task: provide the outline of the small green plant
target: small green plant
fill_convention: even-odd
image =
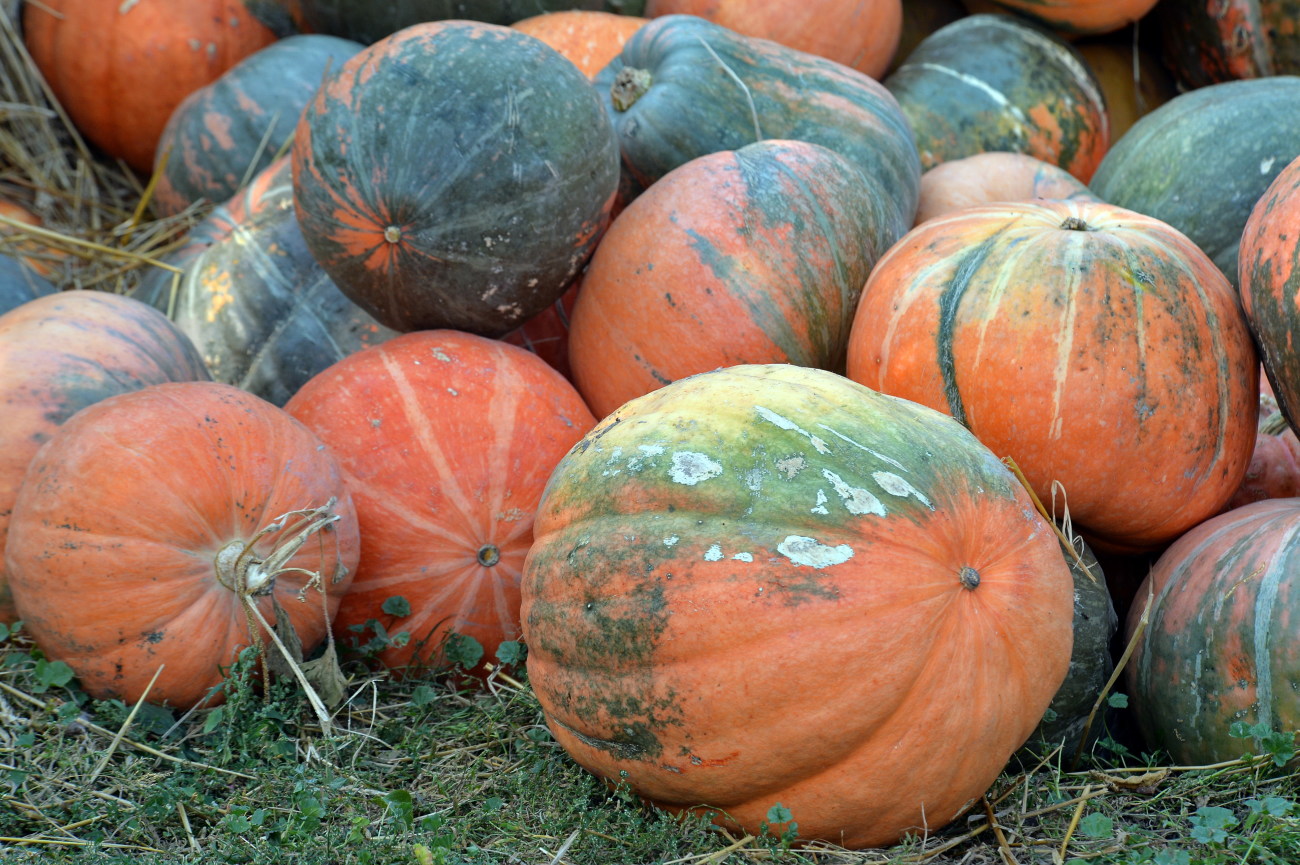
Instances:
[[[1276,730],[1263,721],[1250,726],[1241,720],[1232,724],[1229,730],[1229,735],[1236,738],[1257,742],[1257,750],[1245,753],[1247,757],[1257,755],[1270,757],[1274,765],[1279,768],[1285,767],[1296,755],[1295,731],[1286,731]]]

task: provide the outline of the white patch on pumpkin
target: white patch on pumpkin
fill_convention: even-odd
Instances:
[[[901,470],[907,470],[903,464],[892,458],[862,444],[832,428],[824,424],[819,423],[818,426],[824,430],[836,436],[846,442],[870,454],[876,458],[882,461],[890,464]]]
[[[1260,162],[1259,170],[1261,175],[1265,175],[1269,173],[1276,160],[1276,156],[1271,156]]]
[[[763,481],[767,474],[765,470],[756,467],[745,474],[745,482],[748,489],[753,492],[761,492]]]
[[[817,495],[816,505],[811,510],[811,512],[825,515],[829,515],[829,511],[825,506],[828,501],[827,497],[823,490],[819,489]]]
[[[753,562],[753,555],[748,552],[739,552],[731,556],[732,559],[747,562]]]
[[[672,467],[670,471],[670,478],[675,482],[686,485],[694,485],[702,481],[716,477],[722,473],[723,469],[722,465],[702,453],[685,451],[674,451],[672,455]]]
[[[670,547],[675,545],[680,541],[679,536],[673,535],[664,538],[663,542],[665,546]]]
[[[807,536],[789,535],[777,546],[777,550],[797,565],[803,565],[819,569],[846,562],[854,555],[854,551],[850,546],[842,544],[831,547]]]
[[[886,493],[900,497],[912,496],[932,510],[934,510],[932,503],[919,491],[906,480],[897,475],[890,472],[879,471],[874,472],[872,476]]]
[[[826,454],[831,453],[824,440],[800,427],[792,421],[762,406],[755,406],[755,411],[765,420],[782,429],[796,432],[808,438],[818,453]]]
[[[607,465],[612,464],[621,458],[622,452],[621,446],[615,446],[607,460]]]
[[[431,349],[432,355],[437,359],[446,362],[452,362],[452,358],[445,353],[441,348],[436,346]]]
[[[806,466],[807,462],[802,456],[795,456],[777,461],[775,465],[785,476],[787,480],[791,480]]]
[[[886,516],[886,510],[880,500],[872,493],[864,489],[851,486],[835,473],[827,469],[823,469],[822,474],[829,481],[849,512],[856,515],[873,514],[879,516]]]
[[[718,561],[723,558],[723,554],[720,545],[716,544],[712,544],[704,554],[703,558],[707,561]]]

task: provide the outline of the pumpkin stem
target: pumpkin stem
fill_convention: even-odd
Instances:
[[[402,232],[400,227],[395,225],[388,225],[384,231],[384,237],[385,241],[391,244],[395,244],[401,241],[402,237]]]
[[[1289,425],[1283,413],[1280,410],[1271,415],[1259,424],[1258,431],[1263,434],[1276,436],[1284,433],[1289,429]]]
[[[980,585],[980,575],[978,571],[972,567],[968,566],[964,566],[959,575],[959,580],[962,586],[968,590],[973,590]]]
[[[288,570],[302,571],[285,567],[298,552],[309,537],[327,529],[341,517],[332,511],[337,499],[332,498],[324,505],[316,508],[293,511],[283,514],[259,531],[249,540],[234,540],[222,547],[215,556],[214,563],[218,580],[224,586],[242,597],[266,595],[273,590],[276,576]],[[264,557],[257,556],[254,552],[255,545],[268,535],[285,530],[287,521],[296,516],[300,520],[290,527],[290,534],[277,542],[269,554]],[[336,570],[333,582],[340,580],[343,574]]]
[[[651,85],[652,77],[649,70],[629,67],[624,67],[616,74],[610,93],[614,108],[620,112],[629,110],[636,101],[647,92]]]
[[[1089,231],[1093,229],[1081,218],[1074,216],[1069,216],[1061,223],[1060,228],[1064,230],[1083,231]]]
[[[490,567],[496,565],[500,560],[500,552],[498,547],[493,544],[487,544],[480,548],[477,554],[477,560],[479,564],[486,567]]]

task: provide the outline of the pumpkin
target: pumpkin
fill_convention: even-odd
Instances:
[[[183,234],[178,244],[160,259],[167,267],[152,267],[144,271],[130,296],[165,312],[174,311],[181,273],[205,250],[229,237],[239,225],[253,221],[269,210],[292,208],[292,170],[287,153],[258,173],[234,196],[208,212],[204,219]]]
[[[541,502],[524,575],[522,608],[529,680],[556,740],[586,769],[664,808],[708,814],[739,831],[760,835],[776,802],[791,812],[801,840],[825,839],[849,847],[888,845],[907,832],[935,831],[981,795],[1036,726],[1065,675],[1071,648],[1071,578],[1054,535],[1013,475],[960,425],[932,410],[870,391],[828,371],[778,364],[737,366],[685,378],[630,402],[597,425],[556,467]],[[771,820],[774,835],[795,826]]]
[[[1098,40],[1076,43],[1076,47],[1099,82],[1106,102],[1112,140],[1117,141],[1142,117],[1174,98],[1178,92],[1173,80],[1154,54],[1134,39],[1128,41]]]
[[[523,324],[520,328],[501,338],[508,343],[523,348],[538,356],[572,382],[572,373],[569,361],[569,335],[572,313],[581,284],[580,278],[556,301],[549,307]]]
[[[319,266],[303,239],[293,205],[291,176],[287,160],[280,160],[262,184],[255,214],[231,224],[227,235],[217,238],[188,262],[174,297],[160,295],[171,303],[171,319],[192,340],[215,380],[238,386],[280,407],[310,378],[339,359],[395,335],[347,298]]]
[[[53,293],[56,289],[48,281],[34,272],[26,264],[26,260],[5,254],[0,254],[0,315],[22,304],[39,296]]]
[[[1088,542],[1134,552],[1164,544],[1220,510],[1243,479],[1254,443],[1257,357],[1234,290],[1209,259],[1186,238],[1160,221],[1096,201],[1039,201],[969,208],[921,224],[879,261],[863,290],[848,344],[848,376],[865,385],[945,411],[966,425],[997,454],[1014,458],[1043,502],[1061,502],[1060,485],[1073,523]]]
[[[448,327],[495,337],[508,333],[558,299],[580,271],[606,227],[618,184],[617,143],[590,83],[574,65],[540,41],[511,28],[464,20],[415,25],[366,48],[326,81],[300,120],[292,149],[295,208],[310,250],[343,292],[385,325],[400,331]]]
[[[996,5],[1028,18],[1045,27],[1062,34],[1077,35],[1106,33],[1118,30],[1141,19],[1156,4],[1156,0],[1043,0],[996,0]]]
[[[0,256],[12,257],[21,261],[27,270],[47,279],[53,276],[57,264],[65,257],[64,253],[31,236],[25,229],[7,222],[0,222]],[[0,199],[0,216],[37,228],[43,227],[43,220],[36,214],[16,202]]]
[[[340,463],[355,500],[363,536],[357,576],[334,622],[340,642],[368,642],[377,621],[391,637],[405,631],[410,640],[387,645],[377,656],[388,667],[441,666],[443,641],[451,631],[477,640],[491,658],[501,642],[519,636],[519,580],[543,486],[558,460],[595,422],[571,384],[536,356],[506,343],[446,329],[407,334],[339,361],[306,383],[285,409],[317,433]],[[410,616],[394,618],[386,601],[393,596],[407,600]]]
[[[139,302],[111,293],[78,290],[41,295],[0,315],[0,403],[5,421],[0,426],[0,563],[3,558],[12,509],[29,462],[58,427],[83,408],[111,396],[159,383],[209,378],[207,372],[189,340],[158,312]],[[0,621],[12,621],[16,614],[9,594],[7,570],[0,567]]]
[[[1008,15],[971,15],[939,29],[925,39],[883,83],[898,101],[914,130],[924,168],[985,151],[1010,151],[1024,153],[1061,167],[1087,184],[1110,144],[1110,131],[1104,96],[1094,75],[1074,49],[1060,38]]]
[[[358,556],[356,517],[337,465],[315,436],[283,411],[239,389],[216,382],[164,383],[101,400],[66,421],[33,459],[14,507],[5,559],[19,616],[46,657],[69,664],[86,692],[97,699],[143,700],[187,709],[210,698],[243,647],[272,642],[256,619],[272,626],[282,614],[308,655],[324,639],[340,596],[347,590]]]
[[[951,23],[967,15],[968,11],[959,0],[910,0],[902,5],[903,16],[899,46],[886,73],[891,73],[906,59],[922,40],[941,27]]]
[[[1152,216],[1177,228],[1205,251],[1231,281],[1238,277],[1238,247],[1253,206],[1288,162],[1300,155],[1300,77],[1280,76],[1219,84],[1181,94],[1135,123],[1107,154],[1089,185],[1098,197],[1113,204]]]
[[[1101,565],[1091,548],[1080,542],[1081,549],[1063,551],[1073,579],[1074,591],[1073,618],[1073,645],[1068,672],[1038,726],[1014,756],[1031,768],[1060,748],[1065,762],[1070,760],[1081,742],[1094,743],[1106,728],[1099,717],[1088,727],[1095,704],[1115,669],[1111,653],[1111,641],[1118,628],[1119,620]]]
[[[1231,80],[1297,74],[1300,70],[1300,32],[1295,24],[1300,18],[1300,4],[1292,0],[1188,0],[1184,2],[1158,4],[1149,19],[1164,61],[1183,88],[1190,90]]]
[[[592,78],[617,55],[628,38],[645,24],[648,19],[598,10],[573,9],[536,15],[515,22],[510,26],[540,40],[560,53],[576,65],[588,78]]]
[[[696,372],[742,363],[782,362],[840,370],[857,298],[874,262],[889,244],[890,207],[855,167],[834,151],[809,142],[769,140],[693,159],[659,180],[622,212],[596,250],[575,304],[569,339],[569,358],[574,380],[595,415],[603,418],[629,399]]]
[[[278,41],[244,58],[213,82],[190,93],[170,115],[157,146],[153,169],[160,176],[152,198],[154,208],[163,216],[175,215],[200,199],[219,204],[229,199],[256,174],[271,164],[286,144],[301,112],[315,94],[323,76],[362,49],[359,43],[324,35],[294,35]]]
[[[1150,592],[1153,599],[1148,621],[1126,670],[1127,688],[1141,733],[1149,748],[1166,751],[1177,764],[1205,765],[1235,759],[1258,747],[1259,741],[1241,737],[1235,725],[1293,732],[1300,724],[1300,702],[1291,683],[1299,679],[1293,613],[1297,544],[1300,533],[1300,498],[1262,500],[1215,517],[1187,532],[1162,555],[1139,591],[1126,628],[1131,640]]]
[[[939,164],[923,173],[921,179],[919,204],[915,224],[968,207],[1010,201],[1030,201],[1036,199],[1094,199],[1087,186],[1059,167],[1022,153],[990,151]]]
[[[1293,282],[1296,255],[1300,245],[1295,236],[1295,221],[1300,215],[1300,159],[1299,155],[1280,169],[1250,212],[1240,236],[1239,288],[1246,317],[1260,350],[1263,368],[1283,417],[1293,429],[1300,420],[1300,349],[1295,345],[1300,329],[1300,307]]]
[[[741,34],[769,40],[846,65],[876,79],[881,78],[893,59],[901,37],[904,4],[899,0],[779,0],[646,0],[646,14],[651,17],[675,14],[699,16]]]
[[[877,81],[833,61],[741,34],[695,16],[667,15],[653,19],[629,39],[621,53],[594,79],[617,131],[626,182],[625,201],[690,159],[767,139],[808,141],[835,150],[860,169],[892,214],[885,227],[889,245],[911,226],[918,193],[920,166],[911,130],[895,99]]]
[[[274,42],[276,35],[254,17],[240,0],[199,0],[182,3],[154,0],[126,3],[121,0],[44,0],[24,5],[24,41],[34,63],[77,128],[93,144],[143,174],[151,170],[157,143],[171,113],[190,92],[211,82],[244,57]]]
[[[1230,510],[1252,502],[1270,498],[1287,498],[1300,496],[1300,440],[1286,422],[1278,407],[1276,399],[1267,383],[1267,379],[1263,377],[1259,405],[1259,418],[1256,442],[1250,464],[1240,486],[1224,509]]]
[[[391,0],[378,4],[370,0],[269,0],[270,5],[277,6],[293,20],[301,31],[330,34],[367,44],[371,44],[407,27],[427,22],[451,19],[463,19],[505,25],[542,13],[574,9],[591,10],[603,9],[601,0]]]

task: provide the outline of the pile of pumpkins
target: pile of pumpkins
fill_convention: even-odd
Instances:
[[[239,648],[254,642],[302,657],[361,645],[394,673],[442,663],[450,635],[527,644],[529,680],[555,737],[584,767],[666,809],[710,811],[723,824],[863,848],[943,826],[976,802],[1019,748],[1074,753],[1112,668],[1112,641],[1139,640],[1125,680],[1146,742],[1185,763],[1238,757],[1233,721],[1291,730],[1299,722],[1288,575],[1300,525],[1300,446],[1289,429],[1300,407],[1295,266],[1300,215],[1300,87],[1281,28],[1255,3],[1229,43],[1209,27],[1215,4],[1128,2],[720,2],[522,3],[48,0],[23,5],[25,44],[74,125],[103,154],[152,179],[154,215],[204,214],[179,247],[120,292],[88,290],[27,238],[0,246],[0,622],[20,619],[48,657],[66,661],[92,696],[207,706]],[[110,33],[113,51],[85,51],[86,33]],[[1160,43],[1127,42],[1139,17]]]

